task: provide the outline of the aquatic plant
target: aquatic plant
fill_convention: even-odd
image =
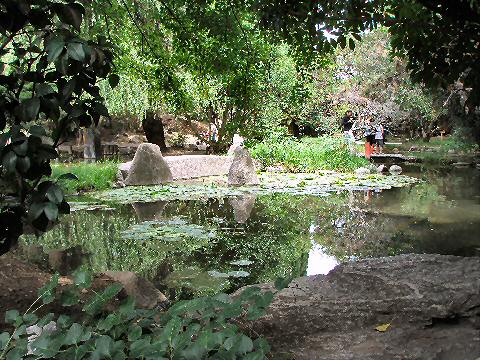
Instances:
[[[55,180],[64,174],[70,173],[73,174],[77,177],[77,180],[61,181],[62,189],[67,193],[73,193],[81,191],[98,190],[103,190],[111,188],[116,179],[118,168],[118,162],[112,161],[101,161],[103,162],[91,163],[85,163],[81,162],[77,163],[62,164],[60,163],[52,165],[52,176]]]
[[[173,185],[128,187],[93,193],[90,195],[98,200],[121,203],[145,202],[179,200],[198,200],[211,198],[240,197],[248,194],[265,195],[276,193],[285,193],[295,195],[327,196],[333,192],[348,190],[360,190],[379,189],[384,190],[411,185],[420,180],[403,175],[395,176],[388,176],[376,174],[364,176],[357,176],[350,174],[331,173],[325,174],[283,174],[262,173],[260,176],[261,184],[257,186],[231,187],[212,185]]]
[[[368,164],[368,161],[363,158],[351,153],[343,138],[336,138],[328,136],[317,138],[305,138],[299,141],[292,138],[285,137],[269,139],[255,145],[250,149],[253,158],[259,161],[263,167],[282,165],[292,172],[314,172],[320,170],[351,171]]]

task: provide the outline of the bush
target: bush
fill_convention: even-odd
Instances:
[[[118,169],[118,163],[113,161],[103,161],[105,162],[89,163],[56,164],[52,165],[52,177],[57,180],[62,174],[70,173],[76,176],[78,180],[63,181],[62,186],[63,190],[68,193],[72,193],[80,191],[97,190],[103,190],[111,188],[112,184],[115,182]]]
[[[352,171],[359,167],[367,165],[368,161],[353,154],[349,151],[348,147],[343,138],[335,138],[327,136],[316,138],[305,138],[299,141],[291,137],[279,138],[273,138],[258,144],[254,145],[251,149],[252,156],[256,159],[261,162],[264,167],[269,166],[281,165],[294,172],[314,172],[318,170]]]
[[[243,328],[248,320],[255,320],[264,315],[275,294],[288,285],[289,279],[278,279],[275,284],[276,290],[263,292],[257,287],[250,287],[234,298],[224,294],[177,302],[166,311],[156,310],[145,310],[136,308],[133,299],[129,298],[119,306],[115,306],[115,300],[123,287],[119,284],[113,284],[98,293],[91,288],[93,279],[92,274],[79,270],[73,274],[73,285],[59,287],[59,274],[54,275],[51,281],[39,290],[37,299],[23,315],[17,310],[8,310],[5,315],[5,321],[13,326],[13,331],[0,333],[0,359],[22,359],[29,354],[28,358],[35,359],[47,358],[64,359],[232,359],[267,359],[270,349],[266,340],[261,337],[252,339],[244,333]],[[72,315],[49,313],[41,318],[38,310],[56,300],[55,304],[71,310],[64,312]],[[38,330],[43,329],[39,335],[31,336],[27,332],[27,328],[35,324]],[[77,307],[83,311],[74,311]]]

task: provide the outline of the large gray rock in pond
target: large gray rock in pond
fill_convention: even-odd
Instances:
[[[139,146],[129,169],[128,175],[125,180],[125,185],[156,185],[168,183],[173,181],[172,172],[163,158],[162,154],[158,145],[148,143],[144,143]]]
[[[168,301],[164,294],[162,293],[148,281],[136,275],[135,273],[126,271],[108,271],[104,274],[113,280],[122,284],[127,295],[133,297],[137,306],[144,309],[151,309]]]
[[[229,170],[228,177],[228,185],[236,186],[249,185],[256,185],[260,184],[253,161],[253,160],[248,150],[241,145],[234,150],[234,156],[233,161]]]
[[[480,258],[469,258],[435,255],[404,255],[395,257],[365,260],[340,265],[327,275],[323,275],[299,278],[276,296],[266,315],[254,324],[253,329],[260,334],[265,335],[273,347],[275,359],[286,353],[293,354],[296,360],[308,359],[331,360],[385,359],[420,360],[474,360],[480,356]],[[376,326],[390,324],[385,332],[376,331]],[[264,289],[270,289],[272,285],[263,285]]]
[[[389,172],[392,174],[397,175],[401,174],[403,170],[400,166],[396,165],[392,165],[391,167],[390,165]]]

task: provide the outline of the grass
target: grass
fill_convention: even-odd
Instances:
[[[118,163],[111,161],[102,161],[104,162],[90,163],[82,163],[56,164],[52,164],[52,175],[55,180],[61,175],[67,173],[73,173],[79,180],[62,180],[62,187],[66,193],[72,193],[93,190],[105,190],[111,188],[116,179],[118,168]]]
[[[250,149],[253,157],[262,163],[263,167],[281,165],[288,170],[294,172],[314,172],[318,170],[332,170],[346,172],[351,172],[358,168],[370,164],[367,160],[350,153],[350,152],[343,138],[336,138],[328,136],[316,138],[304,138],[299,141],[292,138],[273,139],[262,142],[255,145]]]

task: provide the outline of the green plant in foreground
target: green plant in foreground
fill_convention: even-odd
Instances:
[[[5,332],[0,334],[0,356],[2,360],[53,358],[58,359],[235,359],[265,359],[270,350],[268,343],[261,336],[253,340],[243,332],[246,320],[254,320],[264,315],[266,307],[270,304],[275,294],[271,291],[262,292],[259,287],[249,287],[236,297],[223,294],[177,302],[166,311],[136,309],[133,299],[129,298],[114,310],[109,312],[104,309],[117,297],[122,288],[121,284],[113,284],[98,293],[93,290],[94,295],[88,300],[81,300],[81,294],[91,287],[93,278],[90,273],[77,270],[73,275],[73,284],[58,291],[59,274],[54,275],[49,283],[39,290],[37,299],[23,315],[16,310],[6,311],[5,321],[14,327],[13,333]],[[50,313],[39,319],[36,314],[38,310],[56,299],[62,306],[69,307],[82,305],[82,312],[75,316],[61,315]],[[27,333],[27,329],[34,325],[43,331],[33,339]],[[280,278],[275,284],[277,292],[288,285],[288,281]]]

